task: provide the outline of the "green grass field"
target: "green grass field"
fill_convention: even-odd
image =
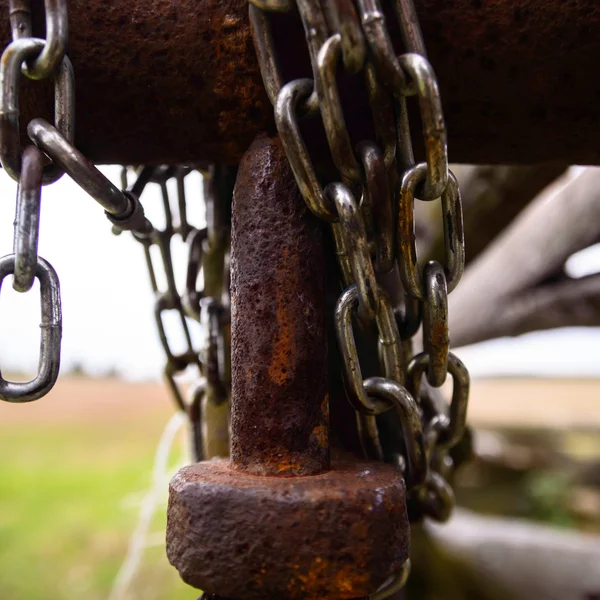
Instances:
[[[14,422],[0,426],[0,583],[0,597],[4,600],[104,600],[108,598],[113,581],[126,553],[129,538],[136,524],[141,499],[150,486],[154,450],[160,434],[160,424],[155,418],[153,426],[136,427],[135,420],[114,425],[109,422],[41,423]],[[165,492],[154,519],[142,562],[126,596],[127,600],[195,600],[200,594],[183,583],[167,561],[164,548],[166,485]]]

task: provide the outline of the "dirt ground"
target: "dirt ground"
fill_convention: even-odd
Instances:
[[[600,379],[482,379],[472,381],[469,411],[469,422],[475,426],[480,426],[600,429]],[[70,377],[62,377],[50,395],[41,401],[25,405],[13,405],[0,402],[0,421],[4,423],[28,421],[32,422],[129,421],[137,416],[141,427],[146,422],[154,422],[158,419],[166,420],[173,409],[165,387],[160,383],[130,383],[112,379],[94,379]]]

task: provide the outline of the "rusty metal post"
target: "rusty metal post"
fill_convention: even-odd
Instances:
[[[199,463],[181,469],[171,481],[167,525],[167,556],[186,582],[212,595],[240,600],[285,599],[289,600],[346,599],[364,597],[379,587],[408,557],[409,535],[404,482],[392,464],[354,461],[329,465],[326,326],[323,240],[318,220],[305,207],[279,140],[263,136],[256,140],[242,159],[234,193],[232,240],[233,263],[232,310],[232,458]]]
[[[232,462],[236,468],[258,475],[313,475],[329,468],[327,341],[325,315],[325,268],[321,223],[309,213],[292,179],[289,166],[278,140],[261,137],[249,150],[248,158],[240,169],[235,191],[232,230],[232,394],[235,399],[232,409]]]

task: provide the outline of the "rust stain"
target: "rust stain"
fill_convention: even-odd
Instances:
[[[236,163],[258,132],[273,127],[273,109],[266,96],[250,34],[247,0],[182,0],[129,2],[86,1],[84,10],[69,11],[69,50],[77,75],[77,144],[93,161],[108,164],[162,164],[204,160],[220,163]],[[421,0],[415,3],[429,54],[443,98],[452,162],[512,164],[554,161],[569,164],[599,164],[600,112],[597,101],[600,85],[597,74],[599,2],[595,0],[495,0]],[[301,19],[293,13],[278,16],[274,32],[276,49],[284,75],[309,77],[311,70]],[[372,120],[360,76],[341,80],[342,97],[355,100],[345,106],[347,124],[356,140],[372,135]],[[52,86],[26,81],[22,91],[23,125],[36,115],[52,119]],[[44,37],[44,11],[33,11],[34,36]],[[327,143],[320,146],[313,157],[321,163],[329,162]],[[401,42],[398,26],[389,28],[394,45]],[[10,41],[10,27],[4,27],[0,41],[3,47]],[[416,154],[422,156],[422,136],[415,136]],[[395,18],[390,4],[387,23],[393,24]],[[23,131],[23,143],[29,140]]]
[[[342,594],[350,596],[369,588],[369,579],[364,561],[357,561],[350,565],[340,567],[321,557],[316,556],[305,574],[300,572],[300,565],[294,565],[295,575],[289,580],[288,589],[290,598],[318,598],[314,591],[320,589],[324,580],[329,580],[328,589],[337,591],[336,598]]]
[[[277,462],[277,470],[278,474],[291,473],[289,474],[294,475],[299,472],[300,472],[303,466],[302,462],[298,460],[287,463],[282,463],[281,461]]]
[[[330,394],[326,393],[323,399],[321,406],[321,410],[324,418],[327,420],[329,419],[329,395]]]
[[[313,429],[325,422],[321,405],[327,389],[327,349],[324,292],[323,240],[320,225],[308,211],[298,189],[279,139],[265,135],[258,137],[241,162],[235,187],[232,217],[232,261],[231,280],[237,308],[232,324],[232,458],[238,469],[284,477],[313,474],[327,469],[329,461],[328,448],[313,435]]]
[[[321,447],[326,448],[328,447],[328,430],[327,426],[323,425],[319,425],[313,430],[313,434],[317,440],[317,441]]]
[[[293,375],[293,369],[296,359],[296,348],[294,332],[294,305],[291,301],[290,294],[298,287],[298,271],[296,267],[297,257],[294,253],[291,259],[288,248],[283,248],[282,253],[282,261],[286,268],[278,269],[276,277],[275,293],[277,332],[275,336],[271,358],[268,370],[269,379],[279,386],[285,385]],[[292,259],[293,264],[288,263]]]
[[[217,459],[185,467],[171,480],[167,527],[167,556],[187,583],[204,590],[217,591],[224,598],[299,600],[339,600],[363,597],[381,585],[389,575],[408,555],[410,537],[404,482],[393,465],[378,462],[366,463],[348,462],[335,464],[331,470],[308,477],[263,476],[240,471],[226,459]]]

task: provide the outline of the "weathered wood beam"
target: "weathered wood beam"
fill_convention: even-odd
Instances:
[[[467,268],[461,283],[449,297],[449,322],[452,345],[456,347],[505,336],[515,336],[530,331],[570,326],[596,326],[600,324],[600,276],[596,274],[579,279],[568,278],[564,273],[564,265],[572,254],[599,242],[600,235],[597,224],[600,220],[600,168],[572,168],[539,195],[519,215]]]
[[[133,2],[69,0],[70,37],[69,52],[76,71],[78,146],[99,163],[143,163],[200,160],[230,162],[238,160],[258,131],[272,127],[272,110],[265,96],[250,35],[246,0],[137,0]],[[502,2],[475,0],[415,0],[430,58],[438,76],[445,107],[451,161],[471,163],[524,163],[553,160],[565,163],[600,164],[600,78],[596,75],[600,52],[600,4],[595,0],[513,0]],[[280,16],[275,22],[277,43],[287,76],[309,75],[303,32],[296,14]],[[354,93],[363,81],[347,82],[343,79],[350,102],[346,115],[357,140],[369,133],[365,94]],[[23,126],[30,116],[47,116],[51,98],[47,84],[30,83],[22,93]],[[1,0],[0,45],[9,41],[7,0]],[[34,34],[44,35],[42,0],[34,0]],[[387,19],[400,51],[399,34],[392,14]]]
[[[462,199],[464,236],[466,245],[466,264],[471,263],[513,220],[544,188],[550,184],[565,171],[565,167],[557,164],[539,164],[531,166],[481,165],[453,165],[453,171],[459,182]],[[444,255],[443,225],[440,202],[420,202],[415,204],[417,234],[419,238],[419,255],[428,259],[441,259]]]

